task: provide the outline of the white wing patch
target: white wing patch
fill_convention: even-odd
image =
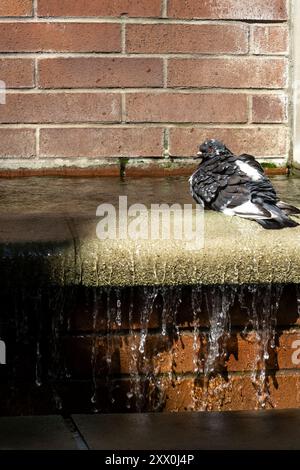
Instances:
[[[226,208],[222,209],[222,212],[226,215],[232,216],[237,215],[244,218],[259,219],[266,219],[268,218],[265,213],[262,212],[257,205],[253,204],[250,200],[246,202],[233,208]],[[271,213],[270,216],[271,218]]]
[[[236,163],[240,169],[242,171],[253,181],[257,181],[263,178],[263,177],[256,169],[252,167],[247,163],[242,161],[236,160]]]

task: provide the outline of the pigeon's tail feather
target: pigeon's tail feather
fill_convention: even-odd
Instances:
[[[293,215],[300,214],[300,210],[297,208],[282,201],[278,201],[276,205],[277,205],[278,209],[279,208],[283,211],[288,215]]]
[[[297,227],[299,224],[293,220],[281,209],[276,205],[266,204],[265,202],[264,207],[269,212],[271,217],[258,220],[256,221],[266,229],[279,229],[289,227]]]
[[[265,229],[281,229],[287,227],[295,227],[300,225],[296,222],[290,219],[289,219],[283,223],[282,223],[275,219],[256,219],[257,222]]]

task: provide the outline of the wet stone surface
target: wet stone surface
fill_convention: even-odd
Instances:
[[[0,217],[1,221],[0,238],[0,272],[10,273],[16,285],[20,282],[63,285],[82,284],[87,286],[122,285],[157,285],[271,283],[300,283],[300,228],[271,231],[264,230],[254,222],[225,216],[211,211],[204,212],[204,249],[188,250],[179,240],[99,240],[96,235],[96,227],[100,219],[96,217],[96,209],[100,203],[110,203],[118,207],[118,195],[128,195],[128,205],[141,201],[149,208],[151,203],[192,203],[187,179],[182,177],[153,179],[145,178],[122,181],[115,178],[74,179],[46,178],[29,178],[0,181]],[[299,205],[300,179],[274,178],[274,184],[284,200]]]

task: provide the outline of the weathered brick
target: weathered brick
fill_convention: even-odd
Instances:
[[[163,69],[162,60],[158,59],[122,58],[67,58],[65,59],[44,59],[39,61],[39,86],[42,88],[73,88],[106,87],[161,87],[163,84]]]
[[[4,23],[0,24],[0,52],[49,52],[53,51],[60,52],[119,52],[121,49],[121,40],[120,25],[116,24],[74,23],[45,23],[30,22],[22,23],[19,22],[15,23]]]
[[[41,129],[40,134],[40,155],[47,157],[85,157],[89,158],[98,157],[110,157],[114,156],[118,157],[122,156],[127,157],[145,157],[149,156],[153,157],[162,156],[163,146],[163,130],[158,128],[80,128],[55,129]]]
[[[288,62],[283,58],[244,58],[237,58],[228,59],[218,58],[186,59],[170,59],[168,69],[168,85],[171,87],[206,87],[210,88],[214,87],[235,88],[282,88],[286,86],[287,78]]]
[[[277,370],[300,369],[300,334],[299,330],[289,330],[287,331],[278,331],[275,350],[269,347],[269,358],[266,362],[267,369],[272,370]],[[259,345],[255,337],[255,334],[250,334],[245,337],[243,337],[239,334],[237,335],[233,335],[229,341],[227,346],[229,354],[227,365],[228,371],[250,371],[254,369],[256,365],[257,354],[259,354]]]
[[[1,0],[0,5],[0,16],[5,17],[16,17],[20,16],[21,17],[32,16],[32,0]]]
[[[167,24],[130,24],[127,26],[126,39],[126,48],[127,52],[143,53],[205,53],[209,54],[220,53],[226,53],[239,54],[248,52],[248,25],[223,25],[201,24],[197,25]]]
[[[38,16],[52,16],[56,17],[60,16],[73,17],[90,17],[94,16],[115,17],[123,16],[125,15],[131,17],[159,17],[161,13],[161,0],[138,0],[134,1],[130,0],[89,0],[87,3],[86,0],[64,0],[38,0]]]
[[[34,86],[34,61],[30,59],[0,59],[0,80],[5,82],[6,88],[29,88]]]
[[[252,52],[255,54],[283,54],[288,52],[288,30],[287,26],[277,25],[254,25],[252,34],[253,36]]]
[[[145,365],[152,368],[156,375],[160,373],[167,373],[173,371],[179,373],[194,371],[193,359],[194,355],[193,350],[193,335],[184,335],[175,345],[166,337],[159,335],[148,335],[145,346],[146,350],[146,360],[144,365],[140,359],[140,372],[142,376]],[[96,351],[96,373],[99,374],[108,369],[106,361],[107,352],[111,353],[112,361],[110,368],[110,374],[120,375],[118,374],[129,375],[132,367],[133,359],[132,348],[139,348],[140,342],[140,334],[133,337],[121,335],[111,338],[110,347],[109,352],[106,338],[102,337],[98,338],[95,343]],[[65,338],[64,345],[64,354],[67,359],[67,367],[72,376],[78,378],[89,377],[91,370],[91,356],[93,343],[93,339],[89,336],[83,337],[75,337]]]
[[[217,377],[211,380],[208,389],[205,393],[201,384],[197,385],[193,379],[183,378],[174,386],[171,382],[165,391],[166,397],[166,402],[164,411],[175,411],[200,410],[207,409],[212,411],[250,410],[259,409],[260,407],[257,393],[253,385],[251,376],[247,375],[230,375],[226,381]],[[275,408],[281,409],[286,408],[298,408],[300,405],[300,376],[298,372],[285,374],[276,374],[276,376],[270,376],[268,380],[270,389],[270,399],[271,403],[266,404],[266,409]]]
[[[0,131],[0,157],[3,158],[7,157],[14,158],[12,157],[26,158],[31,157],[35,155],[35,129],[16,129],[2,128]]]
[[[7,94],[6,105],[0,107],[0,123],[61,123],[84,122],[116,122],[120,121],[121,115],[121,109],[120,96],[116,94],[68,93],[64,94],[60,93],[33,93],[19,94]]]
[[[126,103],[127,121],[132,122],[218,122],[247,122],[247,97],[244,95],[229,94],[221,93],[217,94],[209,93],[210,94],[160,93],[153,94],[147,93],[133,93],[127,95]]]
[[[284,95],[257,95],[252,97],[252,123],[279,123],[287,121],[287,97]]]
[[[243,153],[248,153],[259,156],[271,156],[286,155],[288,151],[288,130],[284,127],[272,127],[268,128],[248,128],[246,129],[240,128],[178,128],[170,129],[170,152],[172,156],[194,156],[198,148],[199,144],[208,138],[216,138],[223,141],[232,151],[238,154]]]
[[[146,359],[143,366],[142,356],[138,353],[141,376],[145,365],[151,368],[155,374],[174,372],[178,374],[189,373],[195,373],[198,362],[199,371],[203,371],[208,352],[207,334],[203,333],[195,340],[192,331],[181,333],[180,340],[157,334],[148,334],[144,345]],[[225,347],[227,354],[222,363],[216,363],[215,368],[229,372],[254,372],[258,366],[257,359],[261,350],[255,334],[251,333],[245,337],[238,333],[233,333],[227,342]],[[269,358],[266,362],[266,371],[283,371],[300,369],[300,333],[296,331],[279,332],[275,349],[268,347]],[[68,361],[68,368],[74,377],[89,377],[93,339],[89,336],[73,336],[64,340],[65,350]],[[140,332],[132,336],[128,335],[112,336],[110,343],[110,353],[114,360],[111,366],[110,373],[128,375],[132,367],[132,363],[134,359],[132,351],[138,351],[141,340]],[[97,365],[97,374],[106,366],[103,362],[108,347],[106,337],[101,337],[96,339]]]
[[[287,4],[287,0],[272,0],[267,2],[263,0],[207,0],[203,1],[187,0],[169,0],[168,16],[174,18],[187,18],[214,19],[259,20],[286,20],[288,16]]]
[[[298,330],[283,331],[279,337],[278,344],[278,369],[300,369],[300,331]]]

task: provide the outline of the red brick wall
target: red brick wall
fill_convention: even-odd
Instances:
[[[283,0],[35,0],[0,0],[0,80],[5,81],[8,88],[6,105],[0,105],[0,165],[4,168],[74,165],[82,166],[99,164],[99,160],[109,156],[111,162],[115,162],[116,157],[188,157],[194,155],[199,142],[208,136],[222,139],[236,152],[251,152],[261,157],[276,158],[279,163],[286,160],[289,153],[290,129],[288,111],[289,66],[288,59],[288,2]]]

